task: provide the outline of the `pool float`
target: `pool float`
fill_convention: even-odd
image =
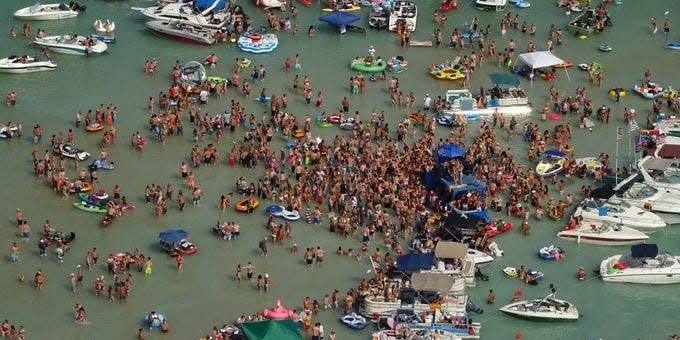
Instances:
[[[93,34],[89,36],[91,37],[90,38],[103,42],[107,44],[111,44],[116,43],[116,39],[117,40],[115,36],[107,35],[102,35]]]
[[[113,170],[115,169],[115,164],[107,159],[96,159],[98,160],[94,160],[91,166],[95,167],[96,169]]]
[[[425,114],[418,112],[410,112],[412,113],[408,113],[407,117],[411,122],[424,124],[427,120],[427,116]]]
[[[555,112],[554,112],[550,114],[548,118],[551,121],[556,121],[560,120],[561,116],[559,113]]]
[[[514,267],[505,267],[502,271],[506,277],[513,278],[517,278],[518,274],[516,268]]]
[[[664,44],[664,47],[670,49],[680,50],[680,42],[671,42]]]
[[[273,320],[282,320],[290,318],[294,315],[294,312],[283,307],[281,303],[280,298],[276,303],[275,307],[268,309],[263,309],[262,314],[265,318]]]
[[[384,71],[387,67],[387,63],[386,63],[378,57],[376,60],[370,61],[366,61],[366,58],[363,59],[359,58],[353,60],[350,65],[353,70],[366,73],[378,73]]]
[[[357,128],[358,126],[355,121],[353,117],[348,117],[350,118],[347,118],[340,123],[340,128],[344,130],[353,130]]]
[[[352,329],[356,330],[360,330],[364,329],[367,325],[366,319],[362,316],[353,312],[351,313],[346,315],[340,318],[340,321],[345,325]]]
[[[454,117],[443,114],[438,114],[435,118],[435,119],[440,125],[447,126],[453,126],[455,121]]]
[[[342,113],[340,112],[333,112],[331,115],[325,118],[326,121],[332,124],[340,124],[342,121]]]
[[[539,271],[532,269],[528,269],[526,273],[532,276],[534,281],[539,281],[543,279],[544,278],[544,274],[540,271]]]
[[[458,8],[458,5],[456,1],[454,0],[445,0],[442,4],[440,8],[441,13],[445,13],[449,11],[454,10]]]
[[[430,69],[430,74],[437,79],[444,80],[461,80],[465,78],[465,76],[462,71],[463,71],[463,66],[459,64],[451,65],[453,64],[433,64]]]
[[[92,194],[92,197],[96,199],[102,201],[102,200],[106,200],[110,197],[109,196],[105,189],[100,189],[96,191],[96,192]]]
[[[213,82],[217,84],[221,84],[224,82],[225,82],[230,85],[230,81],[226,78],[225,78],[218,76],[211,76],[206,78],[207,82]]]
[[[109,21],[107,18],[107,20],[103,22],[99,19],[96,19],[93,25],[95,31],[102,33],[109,33],[114,31],[116,26],[114,21]]]
[[[613,50],[613,47],[610,45],[606,44],[598,46],[598,49],[603,52],[609,52]]]
[[[300,2],[304,5],[308,7],[312,5],[312,1],[314,0],[300,0]]]
[[[651,82],[646,84],[646,86],[642,87],[636,84],[633,89],[636,92],[642,96],[646,99],[654,99],[663,95],[664,91],[664,88],[655,83]]]
[[[235,210],[239,212],[248,212],[248,202],[250,199],[250,204],[252,209],[254,209],[258,207],[260,202],[259,199],[255,198],[251,198],[249,199],[247,198],[240,201],[235,204]]]
[[[568,154],[572,154],[574,151],[574,146],[572,145],[565,145],[563,148],[564,153]]]
[[[270,102],[271,101],[271,97],[269,96],[265,96],[263,97],[259,97],[255,99],[254,100],[259,103],[264,105]]]
[[[270,52],[274,50],[278,45],[278,39],[276,35],[271,33],[265,34],[258,34],[260,33],[247,34],[247,33],[240,36],[237,42],[239,48],[244,51],[257,54]]]
[[[152,311],[151,313],[144,316],[144,324],[150,328],[148,329],[159,329],[164,321],[166,320],[166,316],[162,314],[158,313]]]
[[[556,68],[568,68],[573,66],[573,62],[571,60],[567,59],[566,58],[563,63],[555,65]]]
[[[333,126],[332,124],[325,119],[323,115],[318,115],[316,116],[315,117],[316,125],[321,128],[328,128]]]
[[[401,73],[405,71],[408,64],[408,62],[401,56],[397,56],[389,59],[388,66],[388,70],[394,73]]]
[[[626,91],[621,88],[620,88],[609,89],[608,94],[611,96],[616,96],[617,91],[618,92],[620,97],[625,97],[626,95]]]
[[[287,220],[295,221],[300,219],[300,215],[298,211],[294,210],[287,210],[284,206],[278,205],[269,205],[265,210],[265,212],[272,215],[277,217],[281,217]]]
[[[549,260],[553,261],[556,260],[560,260],[564,255],[564,250],[559,247],[554,245],[550,245],[550,246],[543,247],[539,249],[538,253],[539,257],[545,260]]]
[[[92,124],[85,126],[85,131],[90,132],[96,132],[100,131],[104,129],[104,127],[103,125],[98,123],[93,123],[95,124]]]
[[[475,237],[483,237],[487,239],[490,239],[501,234],[513,229],[511,222],[506,222],[502,220],[498,220],[490,223],[478,231],[475,235]]]
[[[305,133],[302,129],[296,129],[293,133],[293,137],[298,139],[304,137]]]
[[[541,160],[535,169],[535,170],[538,175],[542,177],[549,177],[558,174],[564,170],[563,166],[564,162],[564,159],[559,159],[555,160],[547,161]]]
[[[96,205],[91,205],[85,202],[80,201],[82,202],[77,202],[73,203],[73,206],[81,210],[89,212],[98,213],[107,213],[108,211],[107,209]]]
[[[525,0],[519,0],[515,2],[516,7],[521,8],[528,8],[532,5],[528,2],[523,1]]]
[[[80,186],[80,190],[77,192],[88,192],[92,190],[93,188],[93,187],[91,182],[83,182],[81,188]],[[75,187],[69,190],[70,193],[76,193]]]
[[[409,42],[409,46],[418,47],[432,47],[433,43],[432,44],[432,40],[410,40]]]

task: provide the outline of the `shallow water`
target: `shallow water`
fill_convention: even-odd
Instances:
[[[267,259],[256,255],[257,241],[267,235],[262,209],[251,215],[238,215],[230,210],[223,216],[217,208],[218,195],[233,191],[235,179],[243,175],[254,181],[260,173],[222,166],[196,169],[205,196],[199,208],[188,207],[182,214],[172,204],[168,215],[158,219],[153,216],[153,208],[142,203],[144,185],[174,183],[176,190],[182,187],[177,168],[191,148],[191,136],[170,138],[164,147],[154,142],[146,128],[146,98],[167,90],[169,70],[176,60],[202,60],[208,53],[216,52],[221,61],[209,74],[230,75],[234,58],[246,56],[233,45],[194,47],[159,38],[145,28],[142,17],[128,6],[147,6],[149,1],[91,1],[85,14],[70,20],[32,23],[34,33],[40,26],[50,34],[90,32],[95,18],[116,20],[118,41],[105,56],[90,58],[53,54],[60,68],[56,71],[22,76],[0,75],[0,91],[16,90],[20,96],[16,107],[2,109],[2,121],[21,121],[26,131],[39,122],[45,129],[43,144],[34,146],[28,137],[0,143],[6,161],[0,164],[0,184],[8,193],[0,198],[5,224],[0,231],[6,250],[17,237],[14,219],[15,208],[22,207],[36,234],[46,218],[58,228],[78,233],[63,265],[57,265],[52,256],[42,260],[37,256],[36,235],[23,248],[21,263],[2,262],[0,318],[26,326],[30,338],[110,339],[133,338],[144,315],[152,309],[167,314],[173,331],[164,338],[196,339],[216,325],[232,322],[238,316],[259,311],[281,298],[287,307],[298,308],[305,295],[318,299],[335,288],[344,292],[365,276],[370,264],[332,255],[337,246],[359,248],[359,237],[344,239],[329,234],[326,228],[294,223],[293,241],[302,248],[319,245],[328,250],[325,264],[311,271],[282,246],[272,246]],[[483,269],[492,279],[470,290],[473,301],[481,303],[489,288],[496,290],[499,308],[520,286],[528,298],[546,295],[548,282],[556,283],[561,297],[575,303],[584,316],[576,324],[534,323],[503,316],[488,305],[484,314],[475,318],[483,323],[482,336],[486,339],[509,339],[521,330],[527,339],[555,338],[570,339],[660,339],[677,330],[673,316],[678,299],[673,286],[655,287],[604,283],[595,278],[582,283],[574,279],[577,267],[596,268],[603,257],[628,251],[627,247],[607,247],[561,242],[568,257],[559,263],[541,261],[536,255],[537,248],[556,242],[554,236],[562,222],[546,221],[532,224],[532,234],[526,237],[514,231],[499,237],[498,242],[507,255]],[[597,125],[593,132],[575,131],[576,156],[591,156],[604,152],[615,155],[615,126],[623,126],[623,106],[636,107],[640,124],[652,104],[631,93],[618,105],[607,94],[609,87],[629,87],[640,82],[646,66],[662,86],[680,79],[678,52],[662,48],[663,34],[651,38],[649,17],[656,17],[662,25],[663,12],[669,11],[675,27],[671,38],[678,40],[676,13],[680,13],[680,2],[656,1],[628,1],[622,6],[610,7],[614,28],[582,41],[565,32],[564,46],[554,49],[557,55],[577,63],[599,61],[604,65],[606,77],[602,89],[588,85],[587,74],[574,67],[560,73],[554,83],[561,93],[573,94],[576,87],[585,85],[595,105],[611,105],[615,117],[610,125]],[[254,94],[262,87],[278,94],[291,86],[293,74],[282,71],[283,59],[301,53],[304,75],[310,75],[314,89],[323,91],[328,112],[338,108],[342,97],[348,95],[347,80],[353,73],[347,65],[354,57],[365,54],[369,45],[374,45],[381,56],[404,55],[409,62],[409,70],[399,76],[404,92],[415,91],[419,105],[425,92],[436,96],[460,84],[433,80],[425,71],[430,64],[459,54],[447,48],[400,48],[395,34],[371,31],[364,35],[338,36],[336,30],[317,21],[320,10],[300,7],[301,35],[280,34],[280,47],[269,55],[246,55],[269,70],[266,81],[253,87]],[[100,216],[76,210],[50,190],[46,182],[33,178],[30,150],[46,148],[52,134],[72,129],[75,111],[95,109],[100,103],[117,105],[122,115],[118,127],[120,141],[108,151],[118,168],[112,172],[99,171],[102,185],[110,190],[117,183],[138,209],[106,229],[100,226]],[[102,258],[114,251],[139,249],[154,260],[154,277],[135,276],[132,295],[126,304],[111,304],[95,297],[91,288],[95,276],[106,274],[104,266],[85,274],[85,287],[72,296],[67,277],[93,246],[98,248]],[[497,22],[503,14],[475,11],[472,0],[459,1],[460,9],[449,13],[444,36],[478,16],[483,26],[490,23],[499,49],[513,38],[521,52],[530,38],[512,29],[501,38]],[[165,228],[184,227],[200,249],[198,255],[187,257],[183,274],[177,274],[174,260],[160,251],[156,235]],[[538,26],[537,45],[541,50],[550,23],[566,28],[567,16],[550,1],[536,1],[527,10],[507,9]],[[368,83],[366,95],[351,97],[351,110],[359,110],[366,119],[371,109],[386,110],[391,124],[403,119],[403,111],[391,108],[383,83]],[[258,293],[253,283],[237,283],[232,279],[236,264],[253,261],[257,273],[269,273],[274,282],[271,294]],[[525,287],[502,276],[500,269],[521,264],[543,271],[547,278],[542,284]],[[323,322],[327,333],[336,329],[340,339],[367,338],[371,328],[357,334],[338,323],[339,313],[325,311],[314,320]],[[213,236],[210,228],[217,219],[238,220],[242,227],[242,238],[228,243]],[[412,39],[430,39],[435,25],[430,16],[438,1],[419,1],[420,21]],[[0,45],[7,54],[31,53],[38,51],[24,39],[1,34]],[[678,252],[678,230],[673,226],[651,237],[662,249]],[[535,107],[547,100],[548,86],[544,81],[522,83]],[[0,3],[5,19],[4,31],[23,25],[10,17],[13,10],[33,4],[25,0]],[[231,98],[244,102],[255,115],[263,108],[231,91],[222,101],[212,101],[204,110],[220,112]],[[491,85],[486,74],[501,71],[495,65],[485,65],[475,73],[471,88]],[[100,135],[77,132],[77,144],[96,155]],[[148,141],[144,153],[130,151],[126,140],[139,129]],[[72,309],[76,301],[85,305],[91,325],[74,325]],[[291,96],[290,110],[300,116],[317,114],[297,96]],[[47,276],[44,291],[37,293],[28,281],[39,267]],[[160,60],[159,74],[152,78],[142,72],[143,61],[154,57]],[[258,27],[264,25],[264,14],[248,3],[241,3]],[[520,159],[526,162],[526,146],[518,135],[509,146]],[[619,166],[626,165],[631,158],[626,137],[619,147]],[[232,138],[239,141],[242,130],[216,144],[223,155]],[[327,139],[344,131],[315,128],[314,132]],[[565,178],[569,191],[591,183]],[[317,36],[310,40],[304,33],[309,24],[317,26]],[[600,53],[596,47],[606,43],[615,47],[611,53]],[[360,23],[367,23],[367,9],[362,9]],[[20,272],[28,277],[25,283],[16,282]],[[551,129],[555,123],[540,123],[541,129]],[[536,113],[519,121],[537,121]],[[439,126],[437,133],[443,137],[448,132]],[[576,127],[577,117],[567,118]],[[160,338],[156,331],[150,338]]]

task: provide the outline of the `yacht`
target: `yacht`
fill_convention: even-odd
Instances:
[[[211,28],[220,28],[226,24],[230,17],[228,13],[211,13],[213,9],[212,6],[202,11],[198,11],[190,4],[186,4],[181,2],[162,4],[155,6],[143,8],[137,7],[132,7],[133,10],[136,10],[147,17],[157,20],[174,20],[183,23],[196,25]]]
[[[638,207],[631,205],[624,201],[618,200],[607,200],[588,198],[581,202],[574,213],[574,217],[581,217],[586,221],[594,221],[614,223],[620,225],[636,229],[647,233],[651,233],[659,229],[667,226],[666,222],[656,214]]]
[[[577,225],[568,225],[557,234],[558,239],[559,238],[580,242],[601,245],[610,245],[614,246],[623,245],[630,245],[642,243],[649,239],[649,236],[638,230],[609,222],[593,221],[582,221]]]
[[[600,267],[600,275],[604,281],[633,283],[656,284],[665,284],[680,283],[680,256],[658,253],[658,248],[656,244],[642,244],[631,246],[631,255],[615,255],[607,258],[602,261]]]
[[[416,30],[417,14],[417,7],[415,2],[407,1],[394,1],[390,9],[390,15],[388,19],[388,29],[391,31],[396,31],[398,26],[402,21],[405,22],[407,30],[412,32]]]
[[[622,201],[649,211],[665,213],[680,213],[680,191],[672,189],[656,188],[644,183],[635,183],[628,190],[621,194],[609,199],[615,202]]]

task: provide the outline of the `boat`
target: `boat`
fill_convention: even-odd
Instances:
[[[144,323],[150,330],[153,329],[159,329],[163,323],[164,322],[166,321],[166,316],[163,314],[152,311],[151,313],[144,316]]]
[[[459,337],[456,339],[477,339],[481,338],[481,324],[472,320],[470,313],[474,312],[478,314],[483,314],[483,309],[475,305],[469,299],[466,308],[468,311],[460,313],[451,313],[446,311],[434,310],[424,313],[417,314],[411,309],[406,308],[398,310],[393,316],[378,321],[379,327],[385,324],[398,333],[402,333],[406,329],[419,329],[433,331],[439,331],[439,335],[449,335]],[[434,339],[438,338],[435,335]]]
[[[604,52],[609,52],[613,50],[613,47],[611,45],[607,44],[603,44],[598,47],[598,50]]]
[[[38,3],[31,6],[19,9],[14,13],[14,17],[23,20],[58,20],[72,18],[76,17],[79,13],[79,11],[70,9],[68,5],[63,3],[47,4],[42,4]]]
[[[296,210],[287,210],[284,206],[280,205],[269,205],[265,210],[266,213],[274,216],[281,217],[287,220],[295,221],[300,219],[300,213]]]
[[[504,11],[508,1],[506,0],[476,0],[475,3],[476,8],[480,10],[495,11]]]
[[[404,72],[407,68],[408,63],[404,58],[403,56],[397,56],[390,58],[387,63],[387,66],[388,70],[394,73],[400,73]]]
[[[94,21],[93,27],[96,32],[109,34],[115,30],[115,22],[107,20],[106,21],[102,21],[98,19]]]
[[[135,7],[130,8],[138,11],[143,15],[152,19],[159,20],[177,20],[183,23],[192,24],[210,28],[221,28],[228,22],[231,16],[230,13],[213,10],[221,5],[224,8],[224,1],[220,0],[215,0],[211,5],[201,11],[195,8],[190,4],[180,2],[160,3],[159,5],[145,8]],[[232,14],[243,14],[243,9],[239,6],[233,7]]]
[[[213,45],[216,41],[215,36],[219,33],[218,29],[211,28],[179,21],[175,20],[153,20],[146,22],[146,26],[157,34],[167,37],[171,39],[183,42],[204,45]]]
[[[633,88],[635,92],[639,94],[646,99],[654,99],[662,96],[664,92],[664,88],[655,83],[651,82],[642,85],[642,86],[636,84]]]
[[[368,23],[369,27],[378,29],[387,28],[390,14],[389,8],[383,5],[372,6],[370,13]]]
[[[646,233],[650,233],[667,226],[666,222],[660,217],[654,213],[631,205],[623,201],[612,201],[592,198],[588,198],[581,202],[574,213],[574,217],[581,217],[585,221],[607,222],[636,229]]]
[[[642,243],[650,238],[642,232],[632,228],[609,222],[593,221],[581,221],[577,226],[568,225],[559,232],[556,237],[573,241],[601,245],[609,245],[613,246],[624,245],[630,245]]]
[[[371,334],[372,339],[385,340],[417,339],[429,339],[452,340],[459,340],[463,339],[456,334],[443,331],[430,329],[411,327],[407,327],[400,331],[394,330],[382,330]]]
[[[250,34],[246,33],[241,35],[238,40],[237,44],[240,49],[244,51],[258,54],[263,53],[267,53],[273,51],[278,45],[278,39],[276,35],[271,33],[267,34],[251,33]]]
[[[350,66],[353,70],[366,73],[379,73],[383,71],[387,68],[387,63],[378,57],[378,58],[374,60],[371,58],[368,57],[364,58],[356,58],[351,62]]]
[[[345,315],[341,317],[340,318],[341,323],[342,323],[348,327],[355,330],[360,330],[364,329],[368,325],[365,318],[364,317],[353,312],[352,313]]]
[[[680,213],[680,204],[677,203],[680,201],[680,191],[666,188],[655,188],[646,183],[634,183],[628,190],[621,194],[615,196],[609,199],[615,201],[620,200],[649,211],[665,213]]]
[[[647,156],[638,161],[638,169],[643,178],[644,182],[656,188],[663,188],[680,190],[680,163],[674,159],[668,159],[656,158],[651,156]],[[680,133],[680,129],[675,127],[667,128],[665,126],[660,128],[665,130],[667,135],[672,136],[675,134]]]
[[[107,50],[107,44],[103,42],[89,38],[88,36],[70,33],[58,36],[48,36],[41,38],[35,38],[34,43],[39,46],[49,48],[52,52],[77,55],[86,55],[101,54]]]
[[[531,300],[525,300],[511,303],[500,308],[500,311],[509,315],[527,319],[538,320],[567,321],[576,321],[579,317],[578,309],[573,304],[555,297],[555,291],[551,283],[551,288],[552,292],[544,298]]]
[[[194,244],[190,242],[188,238],[188,234],[185,230],[181,229],[169,229],[159,233],[159,239],[161,248],[172,255],[176,254],[187,255],[192,255],[196,253],[198,249]]]
[[[391,31],[397,31],[398,26],[403,22],[405,26],[406,30],[412,32],[416,30],[417,18],[417,6],[415,2],[401,0],[397,0],[392,2],[390,9],[390,14],[388,20],[388,29]]]
[[[236,203],[234,207],[236,211],[241,212],[247,212],[251,209],[255,209],[259,206],[260,200],[256,198],[246,198]]]
[[[272,320],[282,320],[291,318],[295,314],[293,310],[291,310],[284,308],[279,298],[275,306],[271,308],[263,310],[261,314],[266,318]]]
[[[664,43],[664,47],[670,49],[680,50],[680,42],[669,42],[665,44]]]
[[[550,159],[546,160],[542,159],[539,162],[536,166],[535,171],[539,176],[544,177],[550,177],[556,175],[560,173],[564,170],[563,166],[564,162],[563,158],[559,159]]]
[[[260,0],[261,7],[264,9],[282,9],[286,6],[286,2],[285,1],[275,0]]]
[[[91,155],[91,154],[80,149],[76,148],[70,144],[63,144],[59,147],[54,147],[53,152],[64,157],[71,158],[75,159],[76,158],[81,161],[88,159]]]
[[[465,258],[471,260],[474,264],[476,266],[482,266],[491,262],[494,261],[494,257],[489,254],[489,253],[478,250],[477,249],[469,248],[467,251],[467,256],[466,254]]]
[[[109,211],[105,208],[100,206],[94,205],[89,204],[85,202],[77,202],[73,203],[73,206],[81,210],[89,212],[106,214]]]
[[[502,88],[495,85],[485,99],[486,105],[480,105],[473,94],[468,90],[463,89],[457,90],[448,90],[445,94],[445,107],[442,113],[453,115],[462,115],[468,117],[487,117],[492,116],[497,113],[506,116],[523,115],[531,113],[532,108],[528,101],[528,97],[524,90],[519,87]]]
[[[603,260],[600,265],[599,273],[603,281],[648,284],[667,284],[680,283],[680,256],[665,254],[659,254],[657,244],[640,244],[631,246],[631,255],[614,255]]]
[[[95,206],[104,207],[108,201],[108,197],[104,198],[99,198],[94,195],[89,195],[82,192],[80,192],[79,194],[78,192],[78,197],[81,201],[82,202],[92,206]]]
[[[478,231],[475,235],[475,237],[482,237],[488,240],[494,237],[513,229],[512,223],[505,221],[501,220],[497,220],[490,223]]]
[[[539,257],[545,260],[553,260],[557,261],[561,259],[564,255],[564,250],[558,246],[552,245],[548,246],[546,246],[539,249],[538,254]]]
[[[115,168],[115,164],[107,159],[98,159],[93,161],[91,165],[97,169],[112,170],[116,169]]]
[[[0,59],[0,73],[21,74],[43,71],[54,70],[57,68],[57,64],[48,58],[41,56],[33,56],[24,55],[20,56],[10,56],[6,58]]]
[[[464,72],[464,66],[457,64],[443,63],[441,64],[433,64],[430,68],[430,74],[437,79],[444,80],[463,80],[466,76]]]

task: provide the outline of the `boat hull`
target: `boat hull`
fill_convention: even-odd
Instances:
[[[6,58],[0,60],[0,73],[19,74],[31,73],[36,72],[53,70],[57,68],[57,64],[50,61],[35,61],[27,63],[23,63],[13,62],[17,59]]]
[[[203,39],[200,39],[192,37],[180,35],[175,32],[154,29],[150,29],[155,33],[159,35],[179,42],[198,45],[208,46],[212,45],[215,41],[207,41]]]
[[[552,321],[558,322],[571,321],[577,321],[579,317],[561,317],[546,315],[527,313],[521,313],[509,310],[504,310],[503,308],[499,309],[504,313],[512,316],[520,318],[529,320]]]
[[[600,245],[616,246],[625,245],[630,245],[639,244],[645,242],[650,237],[625,239],[611,238],[582,235],[578,236],[578,232],[574,233],[562,233],[562,232],[558,234],[558,238],[575,241],[579,241],[579,238],[581,243],[586,243]]]

